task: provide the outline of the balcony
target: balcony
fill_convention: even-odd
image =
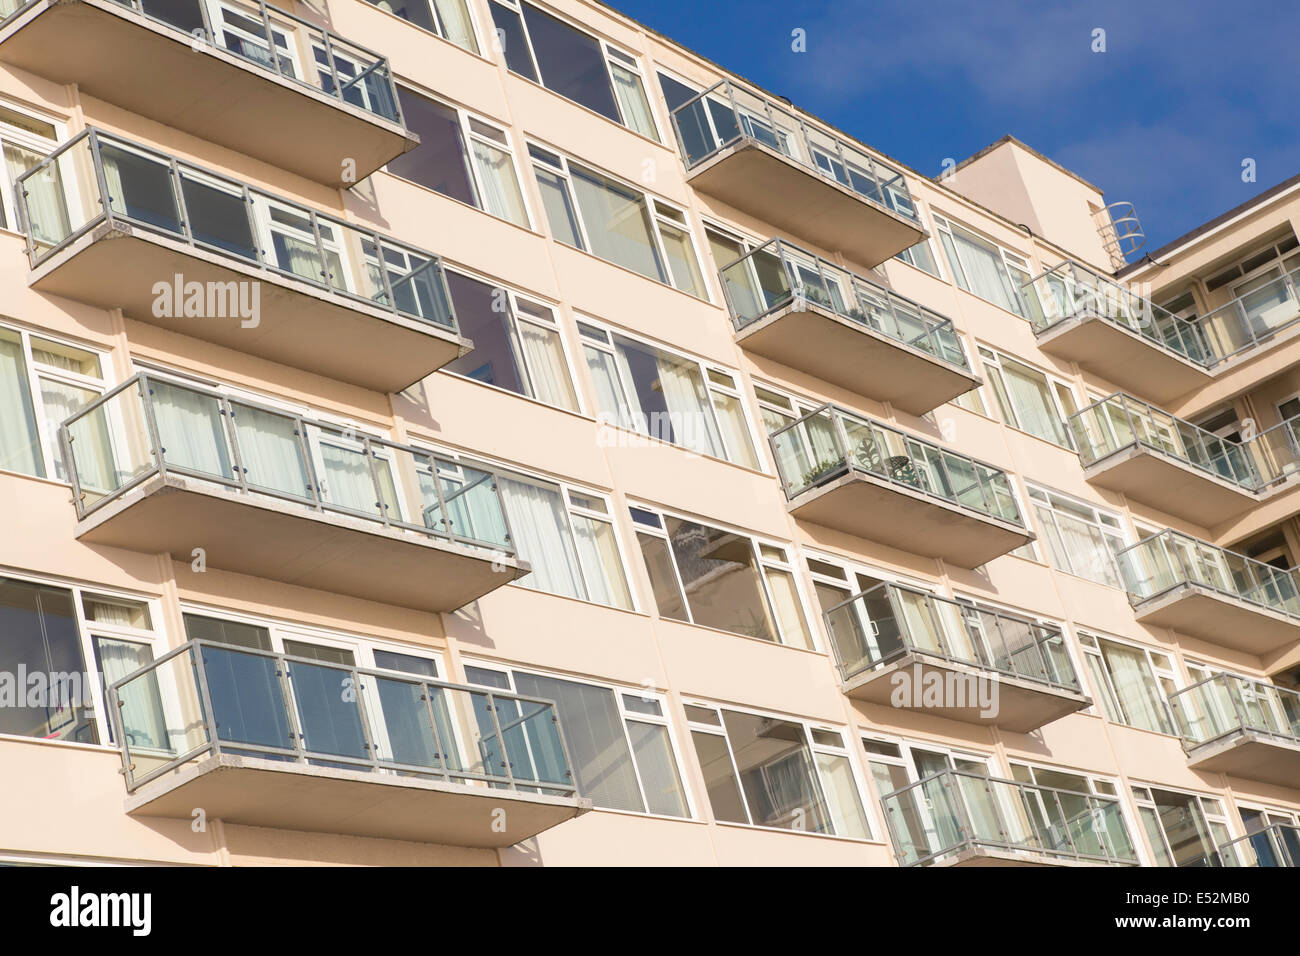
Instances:
[[[1221,845],[1218,852],[1224,866],[1239,867],[1300,867],[1300,829],[1286,824],[1274,824],[1249,835]]]
[[[874,267],[926,237],[902,174],[878,161],[848,141],[811,125],[795,111],[724,80],[684,103],[671,113],[689,183],[703,194],[823,248],[833,250],[866,267]]]
[[[59,433],[77,509],[76,536],[82,543],[171,556],[187,563],[201,559],[208,567],[424,611],[451,612],[530,571],[517,557],[494,473],[356,431],[140,373],[66,420]]]
[[[1168,402],[1209,381],[1212,355],[1198,323],[1179,318],[1110,279],[1069,260],[1025,284],[1021,291],[1042,351],[1070,361],[1128,391],[1137,392],[1159,403]]]
[[[1300,583],[1296,569],[1282,570],[1169,529],[1118,552],[1117,561],[1138,620],[1145,624],[1169,628],[1216,645],[1256,655],[1271,653],[1300,641]]]
[[[1300,270],[1284,273],[1244,295],[1226,302],[1196,320],[1215,366],[1246,358],[1253,352],[1274,343],[1283,333],[1294,331],[1300,322],[1300,296],[1297,292],[1297,285],[1300,281]]]
[[[1046,866],[1137,865],[1138,861],[1117,800],[948,769],[881,798],[886,820],[900,866]]]
[[[891,705],[971,723],[994,726],[1017,733],[1027,733],[1092,703],[1082,690],[1059,629],[1014,616],[996,613],[899,585],[880,584],[826,611],[826,621],[835,651],[844,693],[851,698],[882,705]],[[899,687],[909,688],[911,693],[898,695]]]
[[[190,641],[113,684],[108,695],[114,735],[121,747],[129,815],[190,820],[197,806],[209,817],[233,824],[474,847],[508,847],[587,811],[589,802],[578,797],[561,731],[552,702],[387,671],[375,671],[204,641]]]
[[[980,385],[949,319],[786,242],[775,239],[719,270],[739,344],[749,351],[918,416]]]
[[[1300,785],[1300,694],[1271,684],[1223,672],[1169,696],[1170,708],[1193,769],[1294,788]]]
[[[386,392],[400,391],[466,352],[473,344],[460,336],[438,257],[93,129],[80,134],[18,179],[19,204],[27,236],[31,287],[107,309],[121,308],[128,317],[341,381]]]
[[[1068,423],[1088,480],[1096,485],[1128,495],[1132,499],[1201,526],[1210,527],[1245,512],[1259,501],[1256,492],[1263,480],[1248,445],[1226,440],[1128,395],[1116,393],[1076,413]]]
[[[970,569],[1032,541],[1005,471],[944,449],[903,432],[828,404],[773,432],[769,439],[790,510],[799,519]]]
[[[388,60],[291,13],[255,0],[209,3],[200,0],[34,0],[20,5],[0,23],[0,61],[65,85],[76,84],[82,92],[169,127],[175,128],[324,184],[347,187],[418,144],[418,137],[406,130]]]

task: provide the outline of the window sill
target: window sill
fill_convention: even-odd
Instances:
[[[116,745],[108,744],[94,744],[56,739],[50,739],[11,734],[0,734],[0,743],[11,743],[28,744],[44,746],[53,746],[67,749],[115,756],[121,760],[121,751]]]
[[[726,314],[723,308],[707,298],[703,298],[682,290],[668,283],[654,279],[620,264],[603,258],[585,250],[551,237],[551,241],[558,246],[637,278],[643,281],[649,282],[698,304],[721,310]],[[692,241],[694,241],[694,231],[691,229]],[[728,315],[727,320],[730,325],[731,320]],[[601,317],[607,321],[609,317]]]
[[[635,608],[629,609],[601,603],[587,599],[549,592],[524,585],[516,581],[508,582],[507,587],[514,588],[546,598],[551,598],[571,602],[585,606],[650,620],[652,619],[648,613]],[[635,600],[635,592],[629,580],[629,590],[632,590]],[[490,594],[478,599],[485,600]],[[450,612],[455,615],[461,612]]]
[[[730,631],[720,628],[688,621],[682,621],[661,616],[657,612],[647,615],[655,622],[663,622],[695,629],[729,638],[742,640],[766,646],[809,655],[825,659],[829,657],[828,652],[815,647],[811,648],[805,648],[787,644],[779,641],[771,641]]]
[[[825,840],[841,843],[854,844],[865,846],[878,846],[889,849],[889,844],[882,840],[875,838],[860,838],[818,833],[806,831],[716,820],[711,823],[722,828],[781,834]]]
[[[776,478],[774,474],[739,463],[698,452],[681,445],[616,424],[585,415],[581,415],[584,419],[596,424],[598,428],[606,428],[631,437],[634,440],[624,447],[634,449],[645,444],[677,450],[691,457],[727,466],[754,476],[771,479]]]
[[[450,47],[491,66],[496,66],[495,61],[480,52],[472,51],[437,33],[401,17],[373,3],[367,4],[382,15],[415,30],[424,35],[433,38]],[[473,30],[475,43],[482,49],[481,39],[477,29]]]
[[[42,484],[49,485],[66,489],[71,495],[72,487],[70,482],[64,480],[33,475],[4,469],[0,469],[0,477],[11,477],[24,479]]]
[[[418,182],[390,172],[385,165],[370,176],[382,174],[398,182],[412,187],[431,196],[450,202],[484,216],[493,221],[537,238],[546,239],[546,234],[530,226],[524,226],[507,219],[495,215],[477,206],[451,196]],[[453,261],[440,250],[427,250],[440,258],[446,264]],[[368,222],[351,221],[351,225],[363,226],[373,228]],[[407,240],[393,235],[394,242],[401,244]],[[534,211],[528,209],[531,220]],[[523,184],[521,180],[520,187],[523,193]],[[527,207],[527,197],[525,203]]]

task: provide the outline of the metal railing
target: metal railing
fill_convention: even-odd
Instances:
[[[1209,345],[1214,364],[1221,363],[1262,345],[1276,335],[1300,322],[1300,294],[1296,293],[1300,280],[1300,270],[1283,274],[1259,287],[1212,310],[1197,320]]]
[[[112,0],[118,6],[177,31],[197,52],[210,48],[229,52],[256,68],[360,108],[387,121],[404,125],[395,82],[387,58],[290,12],[259,0],[228,0],[219,5],[197,0],[170,0],[164,4],[150,0]],[[38,0],[20,4],[12,1],[0,5],[0,26],[35,5]],[[220,14],[220,22],[213,23],[214,14]]]
[[[886,425],[856,415],[829,403],[770,433],[770,441],[781,481],[788,499],[849,472],[861,472],[982,516],[1026,527],[1007,474],[999,468],[942,448]]]
[[[671,114],[683,160],[688,171],[705,162],[724,149],[744,140],[759,144],[852,191],[872,203],[919,223],[917,212],[902,173],[882,163],[848,141],[808,123],[801,114],[725,79],[681,104]]]
[[[1222,438],[1202,428],[1124,393],[1115,393],[1069,416],[1068,425],[1078,454],[1085,465],[1091,465],[1126,448],[1138,446],[1155,451],[1253,492],[1259,488],[1262,478],[1247,445]]]
[[[225,754],[349,770],[398,775],[505,790],[569,796],[577,794],[571,765],[553,702],[511,693],[458,685],[417,675],[371,669],[194,639],[115,682],[108,692],[110,718],[121,751],[128,792],[192,760]]]
[[[975,667],[1073,692],[1080,692],[1080,682],[1072,664],[1060,629],[1024,618],[983,609],[902,585],[880,583],[826,610],[825,617],[843,681],[910,653]]]
[[[773,239],[719,270],[734,326],[739,331],[763,318],[798,301],[808,302],[858,323],[910,347],[916,348],[969,374],[970,364],[950,319],[783,240]]]
[[[1218,852],[1224,867],[1300,867],[1300,828],[1286,824],[1272,824],[1246,836],[1219,845]]]
[[[903,866],[928,865],[943,856],[966,850],[1029,851],[1069,861],[1086,861],[1116,865],[1136,865],[1138,860],[1117,799],[988,777],[965,771],[945,770],[882,797],[885,816],[898,859]]]
[[[1300,323],[1300,269],[1283,275],[1200,316],[1179,317],[1120,284],[1068,259],[1027,283],[1021,290],[1035,330],[1040,333],[1065,320],[1087,316],[1099,318],[1138,334],[1155,345],[1209,371],[1250,350],[1264,345],[1279,333]]]
[[[1021,291],[1033,328],[1040,334],[1061,322],[1086,316],[1097,318],[1137,334],[1158,347],[1205,368],[1213,364],[1209,347],[1199,323],[1178,317],[1111,279],[1068,259],[1023,285]]]
[[[147,230],[239,262],[239,267],[310,284],[332,295],[377,307],[453,331],[458,331],[440,257],[386,237],[102,131],[91,127],[67,142],[17,179],[16,194],[33,269],[101,225],[124,224],[132,230]]]
[[[1300,742],[1300,693],[1273,684],[1228,673],[1220,673],[1171,694],[1169,702],[1178,732],[1188,749],[1240,732],[1251,732]]]
[[[1179,587],[1193,585],[1215,592],[1231,599],[1252,604],[1300,619],[1300,568],[1283,570],[1170,529],[1166,530],[1117,552],[1116,559],[1132,604],[1138,605]]]
[[[317,511],[365,519],[386,527],[511,555],[516,553],[507,514],[494,471],[370,435],[198,387],[139,373],[68,418],[59,429],[61,448],[73,488],[78,518],[83,518],[155,475],[175,474],[215,483],[249,497],[291,501]]]

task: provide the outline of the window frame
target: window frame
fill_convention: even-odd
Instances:
[[[164,622],[162,597],[106,586],[20,570],[0,569],[0,577],[32,585],[68,591],[71,596],[78,633],[78,644],[85,675],[90,677],[91,716],[100,738],[98,743],[59,738],[37,737],[0,733],[0,740],[35,742],[60,746],[90,747],[120,752],[120,745],[113,739],[111,714],[108,709],[103,675],[98,663],[94,638],[100,636],[149,646],[151,662],[171,648]],[[84,602],[87,596],[144,605],[149,615],[151,628],[145,629],[132,626],[93,622],[87,619]]]
[[[1076,451],[1068,422],[1072,413],[1064,407],[1060,390],[1065,390],[1077,412],[1081,407],[1073,385],[1059,376],[975,339],[975,344],[983,372],[984,385],[993,392],[994,404],[998,412],[998,421],[1019,432],[1069,451]],[[1064,443],[1056,441],[1028,430],[1020,422],[1021,414],[1016,407],[1011,390],[1006,387],[1003,365],[1007,362],[1012,362],[1043,377],[1052,406],[1061,427]],[[1008,421],[1007,410],[1002,408],[1001,393],[1006,395],[1010,413],[1016,420]],[[1002,387],[1000,391],[993,379],[993,371]],[[984,402],[987,409],[989,403]]]
[[[848,740],[854,739],[855,728],[750,706],[716,702],[701,697],[683,696],[682,701],[687,735],[691,740],[698,767],[699,761],[694,742],[694,733],[702,733],[722,738],[726,744],[730,766],[748,823],[717,819],[710,802],[710,818],[713,825],[742,827],[769,832],[804,835],[860,843],[881,843],[881,830],[871,807],[870,793],[854,760]],[[724,709],[752,717],[796,724],[801,727],[809,756],[813,758],[820,753],[844,758],[850,770],[867,833],[864,838],[836,833],[817,833],[809,830],[762,825],[754,822],[723,714]],[[687,706],[714,712],[718,719],[717,725],[694,720],[684,711]],[[837,734],[841,740],[841,747],[816,742],[813,731]],[[811,759],[811,764],[824,800],[826,788],[817,760]]]
[[[1157,805],[1149,792],[1154,789],[1194,798],[1207,827],[1208,834],[1213,842],[1212,824],[1218,823],[1223,826],[1228,841],[1240,834],[1234,834],[1222,798],[1215,794],[1208,794],[1179,787],[1130,781],[1128,792],[1136,809],[1144,851],[1150,852],[1153,865],[1159,865],[1160,854],[1146,844],[1150,838],[1141,814],[1144,808],[1152,811],[1163,841],[1163,851],[1173,861],[1173,851],[1163,824],[1156,809]],[[1207,809],[1207,802],[1218,807],[1217,811],[1211,812]],[[1221,843],[1214,843],[1213,848],[1216,854]]]
[[[436,28],[432,30],[380,6],[378,0],[366,0],[374,7],[425,33],[429,33],[465,52],[477,57],[484,58],[484,49],[476,4],[471,0],[465,0],[464,4],[468,17],[471,36],[474,43],[474,49],[462,46],[446,35],[440,12],[432,0],[418,0],[425,4],[430,13],[430,17]]]
[[[48,117],[33,109],[5,97],[0,99],[0,147],[9,142],[22,149],[48,157],[67,137],[67,125],[65,121]],[[15,201],[15,183],[11,177],[0,150],[0,228],[19,235],[25,234]],[[9,111],[39,123],[52,127],[55,138],[50,139],[14,125],[3,118],[3,111]],[[77,208],[78,197],[73,183],[64,183],[65,196],[70,208]]]
[[[111,351],[106,348],[74,341],[58,334],[35,330],[0,319],[0,330],[17,335],[26,383],[30,396],[36,428],[36,438],[41,451],[42,475],[30,475],[19,472],[8,472],[22,477],[52,481],[71,487],[70,476],[59,477],[59,470],[62,465],[62,449],[57,432],[47,435],[46,406],[39,384],[43,378],[56,383],[96,392],[100,398],[116,384],[112,376]],[[97,378],[39,363],[35,358],[32,343],[33,338],[93,355],[99,363],[101,375]]]
[[[623,338],[643,348],[659,351],[697,368],[708,399],[708,408],[725,451],[730,453],[729,441],[719,419],[712,400],[714,392],[735,399],[740,409],[745,431],[755,462],[754,467],[730,457],[714,459],[743,468],[769,474],[764,465],[764,458],[759,452],[760,442],[745,397],[741,372],[660,343],[625,329],[601,321],[583,313],[575,313],[580,343],[584,349],[590,348],[614,359],[614,371],[620,393],[619,397],[625,408],[620,410],[620,421],[605,424],[710,458],[680,443],[664,440],[649,432],[627,426],[625,411],[631,408],[628,397],[632,390],[617,362],[616,338]],[[715,381],[710,372],[723,375],[734,380],[730,388]],[[606,336],[604,342],[597,341],[583,331],[584,325]],[[589,379],[593,375],[584,353],[584,362]],[[603,410],[596,409],[595,415],[603,414]],[[591,384],[593,396],[595,392],[594,380]]]
[[[809,614],[810,607],[798,565],[789,557],[798,551],[793,543],[786,543],[710,518],[697,518],[679,511],[631,498],[627,503],[635,537],[643,533],[663,540],[671,562],[675,581],[689,620],[683,622],[661,616],[656,602],[654,614],[661,619],[703,628],[732,636],[799,650],[823,654],[827,652],[819,633],[820,629],[813,626],[815,617]],[[670,517],[744,537],[750,542],[764,597],[778,632],[778,641],[769,641],[710,625],[697,623],[684,586],[665,520]],[[799,609],[812,647],[803,647],[787,641],[766,574],[767,569],[789,573],[799,602]],[[659,526],[645,524],[630,513],[634,510],[646,512],[658,518]],[[780,560],[763,553],[764,547],[784,552],[785,558]],[[637,539],[637,553],[646,565],[642,549]]]
[[[1079,652],[1090,684],[1096,684],[1096,672],[1090,664],[1096,660],[1107,683],[1095,688],[1094,703],[1087,709],[1109,723],[1137,730],[1178,738],[1177,728],[1169,701],[1169,695],[1185,687],[1175,652],[1116,636],[1098,629],[1076,625],[1074,629]],[[1113,716],[1107,702],[1113,702],[1116,711],[1124,718],[1123,710],[1106,657],[1100,646],[1103,642],[1118,645],[1142,652],[1160,705],[1166,728],[1153,730]],[[1162,666],[1156,662],[1156,654],[1168,663]]]
[[[1065,538],[1056,519],[1059,512],[1052,500],[1054,496],[1076,507],[1092,511],[1094,516],[1092,520],[1085,519],[1077,515],[1070,516],[1096,529],[1105,539],[1108,532],[1120,539],[1120,547],[1110,553],[1110,581],[1101,581],[1082,573],[1075,567],[1072,554],[1066,549],[1065,555],[1071,559],[1071,568],[1057,567],[1047,534],[1040,534],[1039,539],[1044,541],[1042,550],[1046,553],[1045,563],[1053,570],[1086,580],[1099,585],[1124,590],[1124,583],[1115,556],[1118,551],[1134,543],[1121,513],[1113,511],[1056,490],[1040,483],[1025,480],[1026,502],[1036,521],[1042,525],[1038,507],[1045,504],[1053,516],[1054,529],[1058,539],[1064,544]],[[1109,525],[1099,519],[1101,515],[1114,519],[1115,525]]]
[[[943,213],[931,209],[931,217],[935,226],[934,233],[944,254],[944,258],[949,259],[949,273],[953,285],[987,303],[1024,319],[1030,318],[1030,313],[1021,290],[1024,283],[1018,284],[1014,272],[1023,273],[1025,283],[1031,280],[1036,271],[1032,258],[1010,250],[1003,245]],[[1012,308],[1008,309],[974,291],[967,276],[967,264],[961,261],[961,254],[955,240],[958,232],[964,233],[968,239],[996,250],[1003,270],[1003,278],[1008,284]],[[941,241],[945,233],[950,242],[958,261],[954,264],[948,255],[948,247]]]
[[[640,811],[609,807],[596,807],[599,811],[682,822],[699,821],[698,809],[687,773],[667,690],[655,689],[645,685],[634,687],[626,684],[525,665],[474,657],[462,657],[461,668],[466,684],[476,687],[489,687],[469,679],[467,668],[472,667],[505,675],[510,693],[518,693],[515,678],[516,672],[608,690],[615,701],[643,806],[650,806],[646,796],[646,788],[627,726],[629,721],[653,724],[664,727],[688,815],[679,817],[645,810]],[[652,701],[659,706],[660,714],[654,715],[628,709],[624,695]]]
[[[395,81],[399,101],[402,92],[418,97],[455,114],[459,133],[461,157],[474,202],[471,204],[391,170],[387,162],[382,168],[385,173],[400,181],[428,191],[461,205],[466,205],[497,220],[538,234],[536,216],[520,170],[518,155],[510,128],[477,112],[467,109],[431,93],[406,81]],[[472,147],[473,141],[482,141],[507,153],[524,209],[525,222],[519,223],[494,213],[487,208],[484,200],[485,192],[480,171]],[[474,130],[472,123],[478,123],[499,132],[504,138],[504,144]]]
[[[520,322],[531,323],[554,331],[559,342],[569,386],[574,396],[575,408],[571,409],[549,403],[533,394],[522,394],[491,382],[484,381],[445,366],[439,369],[437,374],[446,374],[457,379],[493,389],[503,394],[522,399],[562,412],[590,417],[578,380],[571,350],[561,319],[560,306],[534,294],[521,290],[469,268],[444,262],[443,267],[445,273],[454,273],[463,278],[484,284],[504,293],[509,307],[508,319],[512,349],[521,364],[521,375],[531,391],[535,391],[535,374],[522,347],[518,326]],[[527,313],[521,318],[519,305],[521,301],[531,306],[543,308],[551,314],[551,326],[539,318]],[[454,310],[454,299],[449,286],[448,298]]]
[[[537,174],[539,166],[562,182],[567,203],[577,229],[577,237],[582,244],[578,251],[708,304],[714,304],[714,292],[704,269],[697,235],[688,210],[584,161],[573,159],[565,153],[529,137],[526,143],[535,184],[541,189]],[[593,178],[604,180],[635,193],[644,201],[655,256],[659,266],[666,278],[662,280],[647,276],[624,264],[607,259],[593,251],[588,228],[572,182],[571,166],[576,166]],[[673,227],[681,230],[690,241],[692,259],[701,281],[702,297],[679,286],[662,235],[660,205],[677,213],[681,218],[666,217]],[[574,248],[555,234],[547,217],[547,227],[552,241]],[[550,161],[550,156],[559,160],[558,165]]]

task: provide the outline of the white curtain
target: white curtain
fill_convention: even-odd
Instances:
[[[636,428],[635,424],[627,406],[618,377],[614,357],[608,353],[585,345],[584,352],[596,392],[598,409],[612,420],[626,427]]]
[[[138,677],[127,685],[122,696],[121,719],[126,739],[132,749],[141,748],[164,751],[170,745],[156,675]],[[98,662],[102,670],[105,695],[112,684],[149,663],[152,659],[151,648],[147,644],[95,637]]]
[[[572,515],[576,543],[586,575],[590,599],[596,602],[625,609],[632,609],[631,597],[620,559],[612,524],[581,515]]]
[[[472,53],[478,53],[478,46],[475,40],[472,23],[465,0],[432,0],[447,39]]]
[[[615,94],[622,114],[628,127],[649,138],[655,138],[655,128],[651,112],[640,77],[631,71],[611,61],[610,66]]]
[[[666,278],[654,245],[646,202],[641,194],[603,179],[578,167],[571,167],[572,182],[577,203],[590,241],[593,254],[660,282]]]
[[[759,465],[741,405],[736,397],[715,391],[711,392],[712,403],[720,430],[725,438],[728,460],[758,470]]]
[[[0,409],[4,410],[0,417],[0,469],[44,477],[44,471],[34,409],[20,342],[17,336],[0,331]]]
[[[531,379],[535,398],[550,405],[570,410],[576,410],[576,400],[558,334],[553,330],[520,319],[516,322],[521,350]]]
[[[47,435],[53,455],[57,477],[65,481],[67,477],[61,449],[58,443],[58,431],[62,422],[98,397],[98,393],[93,390],[40,377],[39,382]],[[99,427],[79,430],[79,434],[83,447],[90,436],[100,447],[85,451],[80,457],[90,468],[84,469],[83,480],[90,479],[98,483],[98,487],[107,487],[106,481],[109,477],[104,467],[110,459],[107,432],[101,420],[86,423]]]
[[[378,493],[364,452],[329,440],[318,440],[317,445],[321,470],[322,497],[329,503],[371,515],[379,515],[376,505]],[[375,459],[376,468],[382,470],[388,467],[382,459]]]
[[[234,419],[241,463],[247,470],[246,477],[250,485],[305,499],[310,499],[309,480],[294,419],[253,407],[234,404]]]
[[[1135,648],[1105,642],[1100,645],[1105,658],[1119,703],[1129,724],[1150,731],[1168,731],[1168,725],[1158,689],[1143,652]]]
[[[999,252],[954,230],[953,234],[961,264],[968,280],[971,292],[1009,311],[1020,312]]]
[[[1016,416],[1022,429],[1046,440],[1064,444],[1066,440],[1065,429],[1050,395],[1048,383],[1042,375],[1016,363],[1004,360],[1002,364],[1003,377],[1013,403]]]
[[[725,459],[725,452],[697,366],[679,361],[661,353],[657,357],[659,382],[677,443],[703,454]]]
[[[564,505],[558,489],[545,487],[502,476],[498,480],[518,554],[532,565],[532,573],[520,579],[520,583],[551,593],[578,598],[587,597],[574,545],[570,535]]]
[[[511,157],[507,151],[477,139],[471,139],[471,147],[483,191],[483,200],[488,212],[521,226],[528,227],[528,216]]]
[[[153,394],[153,410],[165,463],[170,467],[183,468],[203,474],[230,479],[233,475],[224,426],[217,398],[154,379],[150,384]]]

